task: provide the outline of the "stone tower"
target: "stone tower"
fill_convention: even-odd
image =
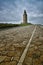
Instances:
[[[24,10],[23,19],[23,24],[26,24],[27,22],[27,15],[26,10]]]

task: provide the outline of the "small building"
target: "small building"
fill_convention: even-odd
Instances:
[[[27,15],[26,10],[24,10],[23,17],[23,24],[27,24]]]

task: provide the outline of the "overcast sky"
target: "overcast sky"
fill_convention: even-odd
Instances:
[[[22,22],[22,18],[24,10],[28,11],[27,12],[28,18],[28,22],[37,23],[41,24],[39,23],[43,24],[43,0],[0,0],[0,22],[4,22],[5,20],[5,22],[9,21],[13,22],[12,21],[16,22],[15,21],[19,23],[20,22]]]

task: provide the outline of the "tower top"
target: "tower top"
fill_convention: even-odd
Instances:
[[[24,14],[26,14],[26,10],[24,10]]]

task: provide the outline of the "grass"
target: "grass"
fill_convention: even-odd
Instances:
[[[12,27],[17,27],[19,25],[17,24],[0,24],[0,28]]]
[[[23,24],[10,24],[4,23],[6,24],[1,23],[0,25],[0,29],[4,28],[8,28],[15,27],[24,26],[31,25],[31,23]]]
[[[30,23],[26,23],[28,24],[21,24],[18,26],[24,26],[33,25]]]

